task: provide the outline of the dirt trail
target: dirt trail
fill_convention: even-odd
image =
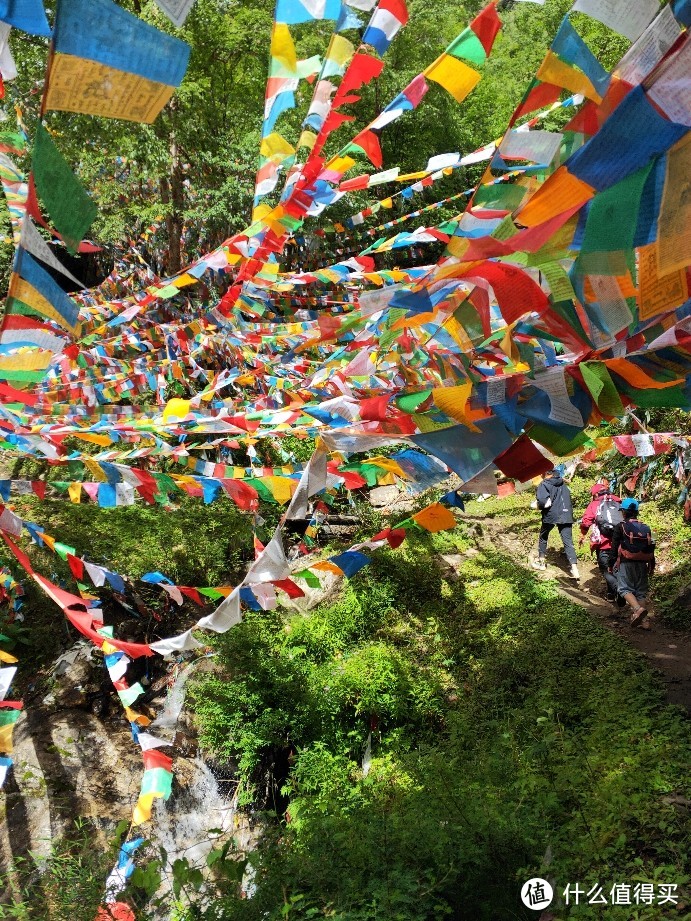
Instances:
[[[548,570],[543,574],[534,573],[535,577],[557,579],[560,593],[575,603],[585,608],[604,625],[634,647],[647,658],[651,667],[659,672],[666,689],[668,701],[683,708],[691,715],[691,634],[687,631],[673,630],[663,625],[655,615],[654,604],[651,611],[651,630],[643,630],[630,628],[628,608],[620,610],[605,600],[603,580],[595,563],[590,561],[578,561],[582,580],[578,584],[568,574],[568,563],[558,549],[550,548],[547,555]],[[503,529],[500,523],[488,518],[465,515],[463,521],[477,526],[476,540],[479,548],[492,548],[502,551],[527,567],[534,552],[536,541],[531,533],[529,542],[524,530],[520,535]]]

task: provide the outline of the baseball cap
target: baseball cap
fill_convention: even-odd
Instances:
[[[620,505],[623,510],[638,510],[639,505],[636,499],[632,498],[625,498]]]

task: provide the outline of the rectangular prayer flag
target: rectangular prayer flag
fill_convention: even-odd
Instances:
[[[47,110],[69,111],[151,124],[180,84],[186,69],[190,52],[189,45],[144,22],[110,0],[59,0],[56,18],[53,56],[50,69],[45,104]]]
[[[440,85],[455,98],[457,102],[461,103],[481,79],[480,73],[474,70],[453,56],[445,53],[424,71],[424,76]]]
[[[36,131],[32,161],[32,173],[36,189],[55,227],[71,251],[76,252],[80,242],[97,215],[97,207],[84,190],[43,125],[39,121]]]
[[[0,21],[8,23],[18,29],[33,35],[50,36],[51,32],[46,16],[42,0],[0,0]]]
[[[380,0],[362,38],[363,43],[371,45],[382,55],[386,52],[391,42],[398,32],[408,22],[408,12],[404,0]]]

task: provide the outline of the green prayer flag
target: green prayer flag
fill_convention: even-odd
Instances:
[[[216,589],[211,587],[205,587],[203,588],[199,588],[199,592],[206,597],[215,600],[225,597],[223,594]]]
[[[587,445],[591,447],[596,446],[584,432],[580,432],[570,439],[555,429],[545,424],[534,424],[528,432],[529,437],[543,446],[557,456],[565,456]]]
[[[0,712],[0,726],[10,725],[16,723],[19,718],[21,711],[17,709],[2,709]]]
[[[636,229],[640,202],[644,186],[652,165],[653,160],[649,164],[602,192],[595,195],[590,204],[586,224],[585,233],[581,249],[582,254],[621,251],[632,248]]]
[[[580,252],[575,264],[576,270],[579,274],[608,275],[620,277],[624,275],[628,268],[625,251],[618,250],[614,251]]]
[[[481,319],[477,310],[469,300],[464,300],[453,313],[454,318],[464,329],[473,344],[475,344],[484,336]]]
[[[601,362],[583,362],[579,366],[585,383],[598,407],[605,415],[614,416],[624,415],[624,409],[617,389],[605,365]]]
[[[467,27],[454,41],[446,50],[446,53],[450,54],[457,58],[461,58],[469,62],[481,65],[485,63],[487,56],[484,48],[477,35],[473,32],[471,28]]]
[[[310,588],[321,588],[321,582],[313,572],[309,569],[305,569],[293,574],[295,575],[293,576],[304,580]]]
[[[659,389],[636,389],[622,380],[619,389],[629,399],[625,402],[630,402],[637,407],[642,409],[655,408],[680,408],[687,409],[691,408],[688,397],[681,387],[677,386]]]
[[[430,396],[431,390],[426,390],[421,392],[405,394],[398,396],[395,401],[398,408],[404,412],[412,413]]]
[[[55,227],[72,253],[76,253],[80,242],[97,216],[97,207],[87,194],[56,146],[45,127],[39,122],[37,126],[32,161],[32,171],[37,191]]]
[[[76,549],[60,542],[56,541],[54,547],[55,552],[59,555],[62,560],[66,560],[68,554],[75,556],[77,555]]]
[[[172,782],[173,776],[171,772],[160,767],[145,770],[142,778],[141,795],[152,794],[157,794],[167,800],[172,791]]]
[[[131,707],[134,702],[144,693],[144,689],[141,684],[138,682],[127,688],[118,691],[118,695],[124,707]]]

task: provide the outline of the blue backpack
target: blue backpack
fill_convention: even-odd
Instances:
[[[622,537],[619,550],[620,555],[623,559],[633,561],[640,561],[649,563],[654,561],[655,544],[651,530],[649,526],[635,519],[630,519],[622,523]]]

